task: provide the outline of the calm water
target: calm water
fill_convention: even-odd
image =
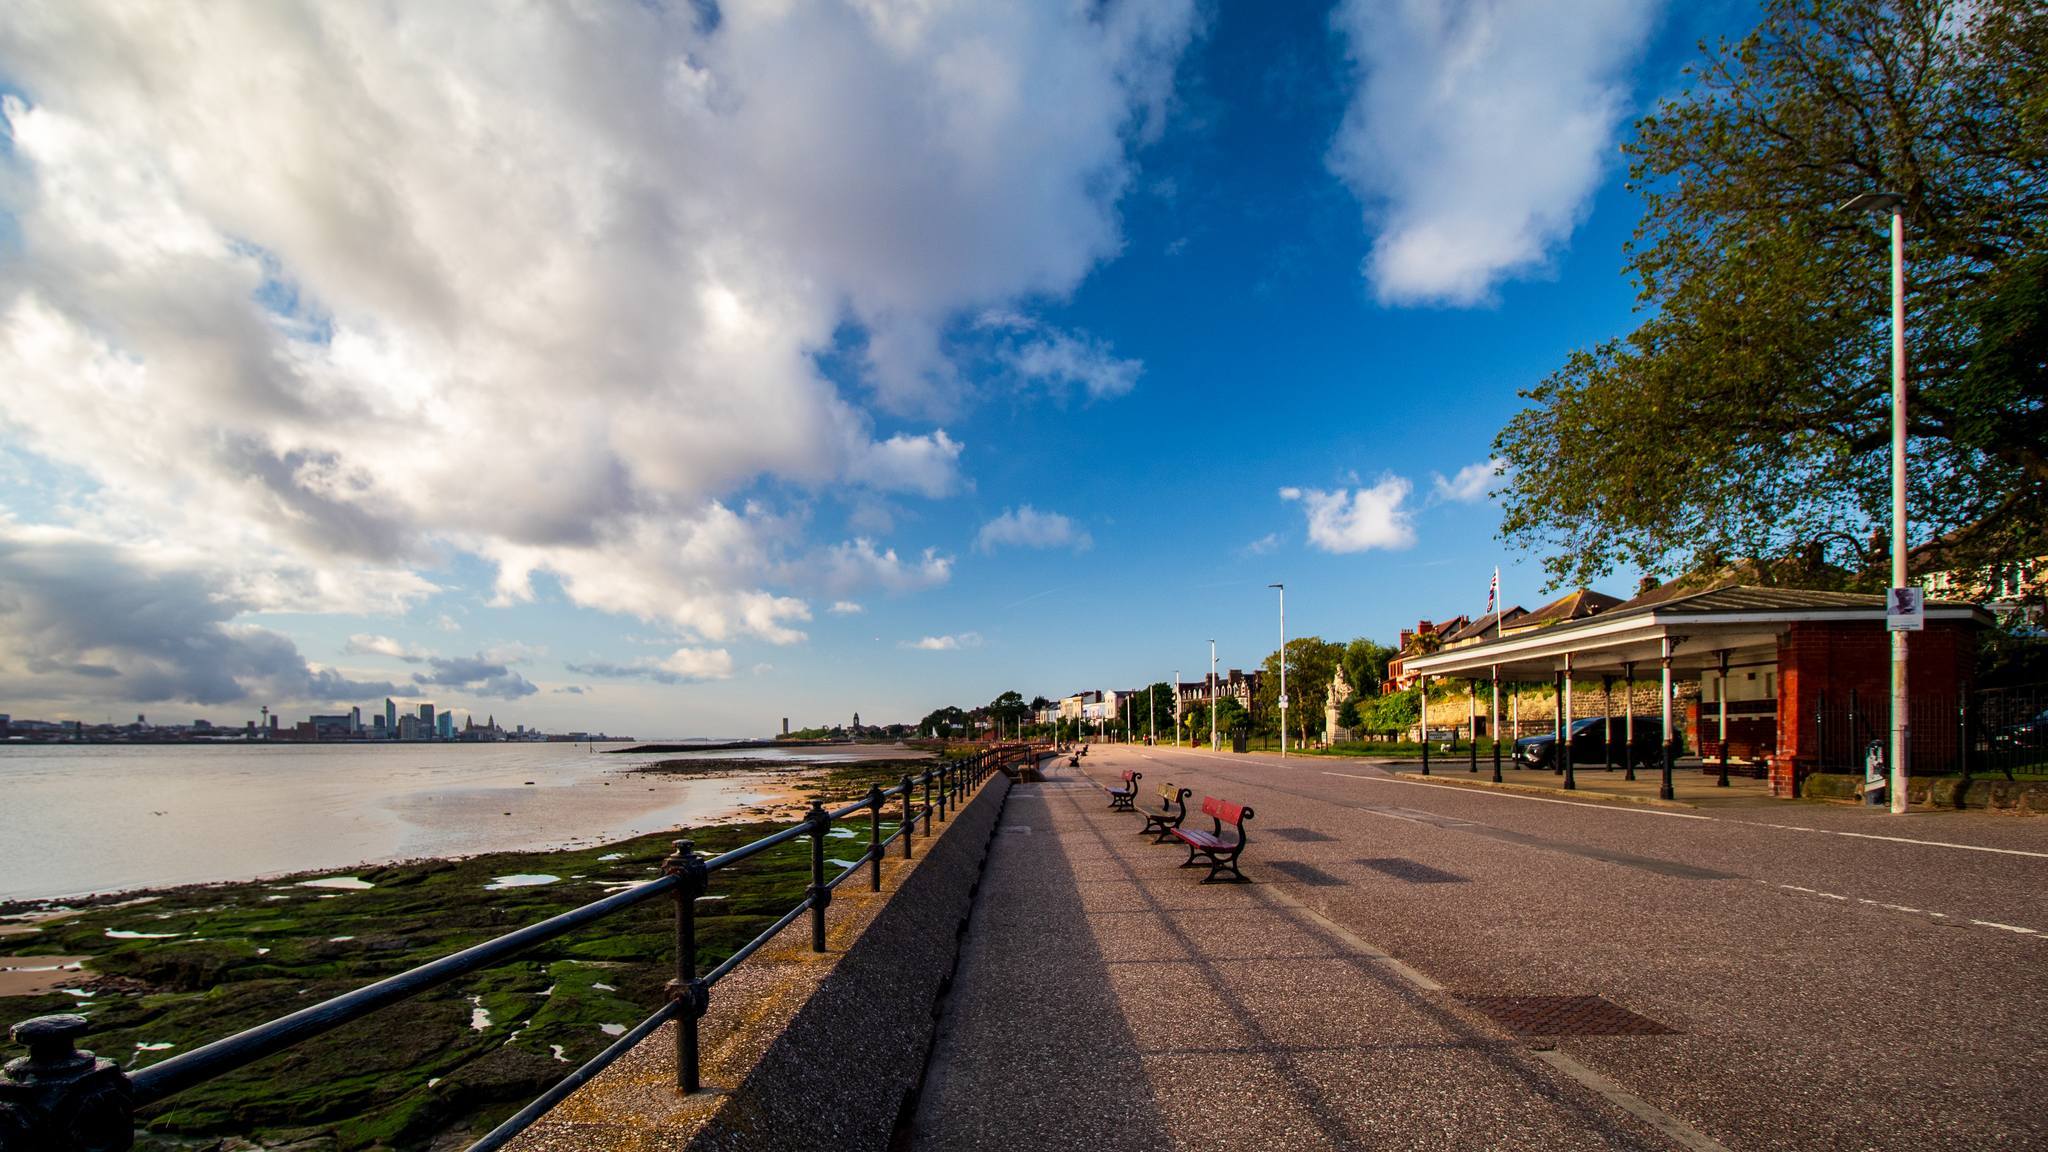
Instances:
[[[0,746],[0,899],[39,898],[223,880],[407,858],[558,847],[668,829],[725,815],[764,796],[761,776],[700,779],[631,773],[632,764],[673,756],[594,754],[583,744],[414,745],[188,746]],[[780,759],[773,749],[728,754]]]

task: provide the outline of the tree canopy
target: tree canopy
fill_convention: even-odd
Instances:
[[[1645,211],[1626,253],[1645,319],[1632,334],[1578,351],[1525,397],[1533,402],[1500,432],[1495,449],[1508,464],[1503,530],[1508,539],[1543,549],[1553,583],[1587,583],[1624,565],[1665,574],[1760,558],[1759,572],[1817,583],[1846,570],[1848,583],[1882,581],[1888,551],[1891,383],[1889,242],[1883,217],[1832,209],[1862,191],[1899,191],[1905,198],[1912,539],[1941,539],[1954,568],[2048,554],[2048,133],[2048,12],[2037,0],[1767,0],[1761,24],[1746,38],[1707,47],[1688,88],[1639,121],[1625,151]]]
[[[1347,655],[1345,646],[1324,641],[1320,637],[1308,636],[1287,641],[1289,710],[1288,715],[1290,734],[1305,743],[1312,736],[1322,732],[1326,720],[1324,702],[1339,663]],[[1262,720],[1261,729],[1274,730],[1278,722],[1279,654],[1277,650],[1263,661],[1254,711]]]

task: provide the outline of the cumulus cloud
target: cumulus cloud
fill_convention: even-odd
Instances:
[[[1364,269],[1382,303],[1484,303],[1502,280],[1542,270],[1582,217],[1611,157],[1616,128],[1627,107],[1626,71],[1642,49],[1659,5],[1631,0],[1342,0],[1332,17],[1357,74],[1357,87],[1328,155],[1329,166],[1365,205],[1373,242]]]
[[[1497,458],[1463,466],[1454,476],[1447,478],[1441,474],[1433,474],[1433,492],[1436,498],[1444,501],[1470,503],[1480,501],[1486,497],[1494,480],[1501,475],[1505,463]]]
[[[1412,484],[1405,478],[1389,475],[1370,487],[1329,491],[1289,487],[1280,489],[1281,499],[1300,502],[1305,506],[1309,541],[1315,547],[1331,553],[1352,553],[1375,549],[1405,549],[1415,542],[1411,513],[1404,506],[1412,491]]]
[[[269,629],[233,622],[248,606],[220,593],[212,573],[154,558],[65,529],[17,526],[0,521],[0,698],[63,704],[87,701],[226,703],[240,702],[325,704],[404,693],[405,687],[383,680],[356,679],[339,670],[312,667],[289,638]]]
[[[735,491],[851,491],[935,499],[960,490],[964,445],[920,420],[963,401],[936,334],[988,309],[1067,294],[1121,245],[1115,206],[1135,174],[1131,149],[1158,130],[1178,59],[1194,31],[1193,0],[1120,0],[1094,5],[724,5],[388,6],[257,0],[185,7],[27,1],[0,29],[6,171],[0,205],[18,239],[0,276],[0,446],[81,482],[68,524],[93,536],[155,550],[203,537],[221,561],[203,569],[210,590],[249,610],[402,612],[439,589],[419,575],[460,550],[496,565],[499,602],[532,599],[535,574],[551,575],[571,604],[661,622],[691,640],[799,641],[810,607],[774,583],[815,550],[767,510],[729,505]],[[945,559],[899,562],[858,543],[847,554],[884,588],[943,581]],[[842,391],[815,360],[849,329],[867,340],[866,391]],[[1114,387],[1117,372],[1073,358],[1083,387]]]
[[[430,652],[385,636],[369,634],[351,635],[343,648],[346,653],[360,655],[381,655],[412,663],[420,662],[431,656]]]
[[[1092,547],[1092,537],[1085,530],[1077,528],[1070,518],[1062,514],[1038,511],[1028,504],[1008,510],[982,525],[976,537],[976,549],[984,553],[990,553],[1001,547],[1019,547],[1039,549],[1066,548],[1082,551]]]
[[[734,661],[728,650],[683,647],[662,658],[646,658],[626,663],[600,662],[565,665],[570,672],[605,678],[641,678],[664,684],[675,684],[730,679],[734,673]]]
[[[1040,390],[1063,398],[1078,389],[1090,400],[1112,399],[1132,391],[1144,368],[1140,360],[1118,357],[1108,343],[1083,334],[1068,333],[1010,311],[985,313],[976,323],[980,329],[1000,334],[994,355],[1021,387]]]
[[[902,641],[899,646],[908,649],[930,651],[949,651],[979,647],[983,641],[979,633],[970,631],[956,634],[929,636],[913,641]]]
[[[1240,555],[1249,556],[1267,555],[1278,547],[1280,539],[1277,533],[1270,533],[1248,543],[1238,550]]]
[[[425,662],[429,668],[416,676],[419,684],[462,691],[475,695],[507,699],[516,699],[536,693],[539,689],[504,662],[480,654],[474,657],[428,657]]]
[[[808,558],[798,566],[794,579],[813,583],[832,593],[840,593],[863,587],[878,587],[893,593],[902,593],[941,585],[950,579],[953,558],[928,548],[912,560],[903,560],[893,548],[879,548],[873,541],[863,537],[836,545]]]
[[[859,614],[865,611],[863,605],[849,600],[841,600],[833,602],[828,611],[836,615],[848,615]]]

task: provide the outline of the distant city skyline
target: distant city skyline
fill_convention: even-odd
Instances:
[[[1285,581],[1291,634],[1389,639],[1417,619],[1480,613],[1496,565],[1508,603],[1548,600],[1536,561],[1499,544],[1492,436],[1567,355],[1634,326],[1621,246],[1639,214],[1616,150],[1632,119],[1681,87],[1697,41],[1751,26],[1754,3],[1667,5],[1591,0],[1561,20],[1551,4],[1250,6],[1121,0],[1093,8],[968,3],[889,16],[857,6],[620,5],[493,18],[469,9],[251,6],[52,5],[36,19],[0,19],[0,711],[53,718],[379,708],[386,694],[548,727],[726,738],[853,714],[910,722],[936,707],[1201,676],[1215,637],[1223,666],[1253,669],[1276,644],[1271,583]],[[281,61],[278,84],[247,86],[251,57]]]

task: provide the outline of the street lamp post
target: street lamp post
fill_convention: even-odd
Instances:
[[[1902,209],[1906,199],[1900,192],[1863,192],[1840,205],[1837,210],[1870,210],[1891,214],[1892,284],[1892,504],[1891,587],[1895,590],[1907,587],[1906,533],[1907,419],[1904,284],[1904,229]],[[1891,630],[1891,760],[1890,809],[1894,814],[1907,811],[1908,739],[1907,632],[1896,627]],[[1887,596],[1888,605],[1897,594]]]
[[[1217,717],[1219,698],[1217,679],[1216,641],[1212,638],[1209,642],[1212,650],[1208,692],[1211,723],[1212,753],[1220,749],[1217,732]]]
[[[1279,673],[1280,681],[1278,698],[1280,737],[1280,756],[1284,759],[1286,752],[1288,698],[1286,684],[1287,659],[1285,650],[1286,640],[1284,597],[1284,583],[1275,583],[1268,586],[1279,591],[1279,622],[1280,628]]]
[[[1183,725],[1181,698],[1180,674],[1178,668],[1174,672],[1174,698],[1173,702],[1174,720],[1175,748],[1181,747],[1181,732]]]

